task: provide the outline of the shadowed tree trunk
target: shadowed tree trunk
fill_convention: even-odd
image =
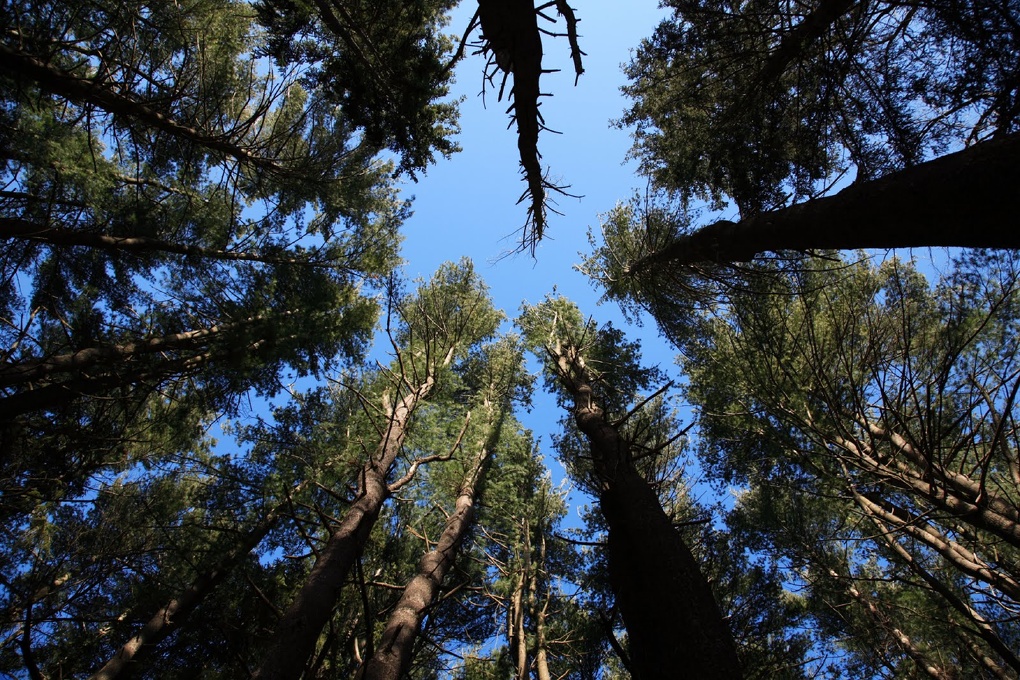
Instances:
[[[649,678],[715,678],[731,680],[742,676],[731,634],[696,559],[668,518],[653,490],[633,466],[628,443],[593,398],[592,379],[579,353],[573,347],[556,345],[548,350],[555,358],[561,383],[573,399],[574,420],[589,444],[595,472],[603,480],[598,502],[608,528],[608,557],[610,581],[627,630],[634,677],[643,680]]]
[[[526,569],[520,569],[517,574],[508,609],[508,635],[511,658],[514,668],[514,680],[526,680],[529,666],[526,640],[525,625],[524,594]]]
[[[220,250],[176,243],[155,238],[139,236],[112,236],[101,233],[86,232],[18,218],[0,218],[0,238],[16,238],[56,247],[82,246],[110,251],[121,251],[139,254],[154,253],[169,253],[213,260],[258,262],[272,264],[343,268],[335,262],[319,262],[291,257],[275,257],[257,252],[249,252],[237,250]]]
[[[1020,230],[1010,227],[1020,208],[1020,194],[1014,189],[1020,185],[1020,133],[1014,133],[866,182],[852,185],[834,195],[755,215],[739,222],[719,221],[682,236],[674,242],[631,263],[625,271],[633,277],[662,266],[677,267],[705,262],[745,262],[766,251],[930,247],[1020,248]]]
[[[426,457],[411,464],[402,478],[390,485],[386,481],[398,461],[411,417],[419,406],[436,391],[439,374],[448,369],[460,352],[466,352],[475,344],[494,334],[500,315],[494,310],[482,284],[467,260],[457,265],[443,264],[429,282],[418,289],[417,296],[397,303],[394,313],[400,317],[399,328],[392,331],[387,322],[387,330],[395,351],[394,368],[385,372],[394,382],[381,394],[385,422],[377,425],[380,441],[359,471],[357,496],[337,526],[333,527],[306,580],[279,623],[255,677],[261,680],[295,679],[302,675],[316,647],[322,631],[332,614],[351,568],[363,550],[384,503],[393,491],[409,481],[420,463],[435,460],[437,456]]]

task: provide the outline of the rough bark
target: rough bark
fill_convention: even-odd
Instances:
[[[436,598],[445,577],[455,562],[456,554],[468,530],[474,521],[475,501],[491,452],[488,437],[479,443],[477,454],[469,471],[462,482],[453,513],[449,516],[435,548],[421,558],[417,574],[409,582],[391,613],[373,656],[364,665],[361,676],[367,680],[398,680],[409,670],[413,648],[426,612]]]
[[[342,587],[357,557],[363,549],[382,507],[390,492],[386,482],[387,473],[399,454],[410,418],[417,405],[428,396],[434,385],[434,378],[430,376],[418,387],[404,396],[393,408],[383,437],[376,450],[362,468],[358,498],[352,505],[319,554],[304,584],[280,621],[268,646],[268,650],[255,676],[260,680],[299,679],[313,653],[322,630],[332,614]]]
[[[593,398],[591,381],[581,359],[569,348],[555,348],[562,383],[573,397],[575,422],[588,441],[596,472],[604,482],[598,501],[608,528],[608,558],[610,582],[627,631],[633,676],[639,680],[686,678],[732,680],[742,677],[733,637],[694,555],[670,521],[653,490],[632,465],[630,447]]]
[[[111,680],[129,677],[139,662],[164,639],[182,625],[190,614],[202,601],[262,540],[277,523],[283,504],[272,509],[255,528],[250,531],[240,543],[226,553],[210,568],[197,576],[182,593],[168,601],[131,639],[126,642],[110,660],[91,676],[90,680]]]
[[[685,235],[670,244],[631,263],[626,271],[634,276],[659,266],[675,267],[707,262],[748,262],[761,253],[771,251],[877,248],[950,247],[1020,248],[1020,230],[1012,226],[1020,208],[1020,133],[1013,133],[876,179],[850,186],[834,195],[753,216],[736,223],[722,220]]]
[[[538,526],[539,547],[537,561],[532,572],[531,607],[535,625],[535,667],[537,680],[552,680],[548,662],[548,646],[546,621],[549,602],[549,594],[547,590],[542,604],[538,607],[538,583],[545,569],[546,555],[546,543],[543,522],[540,518]]]

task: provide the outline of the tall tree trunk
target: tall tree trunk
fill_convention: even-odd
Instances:
[[[118,651],[101,669],[91,676],[90,680],[111,680],[129,677],[140,661],[163,640],[182,625],[190,614],[233,568],[253,550],[277,523],[284,505],[280,504],[272,509],[255,528],[250,531],[239,544],[229,551],[210,568],[202,573],[178,596],[172,599],[164,606],[128,641]]]
[[[519,568],[510,600],[508,612],[508,635],[511,658],[514,665],[514,680],[526,680],[528,676],[528,659],[525,629],[524,593],[526,586],[526,576],[524,568]]]
[[[546,581],[541,579],[546,567],[546,540],[544,526],[544,518],[540,517],[537,525],[539,542],[538,555],[532,570],[531,607],[535,630],[535,665],[537,680],[551,680],[551,675],[548,663],[548,652],[546,631],[546,619],[549,602],[549,594]],[[540,581],[544,596],[540,607],[538,603],[538,593]]]
[[[1020,659],[1014,650],[1002,640],[996,628],[988,622],[982,614],[976,610],[956,592],[919,563],[912,553],[907,550],[894,536],[893,528],[885,524],[883,520],[872,511],[872,504],[862,503],[863,496],[851,487],[851,492],[859,506],[874,524],[886,544],[912,572],[918,575],[932,592],[940,595],[950,606],[961,614],[970,625],[955,627],[965,636],[974,635],[983,639],[1016,673],[1020,673]],[[979,657],[984,665],[991,667],[985,659],[985,655],[981,653]]]
[[[446,575],[454,563],[457,551],[474,520],[475,502],[491,452],[492,434],[491,426],[478,444],[478,449],[472,465],[461,483],[454,511],[447,520],[435,548],[422,557],[417,574],[411,579],[391,613],[373,656],[366,661],[359,675],[367,680],[399,680],[409,669],[413,648],[426,612],[435,599]]]
[[[299,679],[314,651],[321,632],[332,613],[343,585],[358,555],[362,552],[383,505],[389,494],[386,478],[390,468],[396,460],[405,437],[408,422],[417,405],[429,395],[434,385],[434,377],[430,376],[413,391],[405,395],[393,408],[383,437],[376,450],[362,468],[358,499],[351,506],[317,558],[303,586],[282,618],[269,644],[267,653],[255,675],[260,680]]]
[[[737,223],[724,220],[705,226],[631,263],[626,271],[634,277],[663,265],[676,267],[706,262],[748,262],[763,251],[930,247],[946,246],[1020,249],[1020,230],[1010,227],[1020,210],[1020,160],[1020,133],[1014,133],[869,181],[853,185],[834,195],[751,216]]]
[[[583,360],[572,347],[548,348],[556,356],[561,382],[573,397],[575,422],[588,441],[596,473],[604,481],[598,502],[608,528],[608,559],[610,582],[628,634],[633,675],[637,680],[686,678],[732,680],[742,676],[731,633],[694,556],[672,524],[647,481],[633,468],[628,444],[593,398],[592,382]]]
[[[851,459],[855,466],[875,475],[884,481],[906,490],[959,520],[978,529],[992,533],[1016,547],[1020,547],[1020,522],[1015,508],[1011,508],[1007,502],[993,494],[982,491],[977,483],[963,475],[941,466],[934,466],[929,469],[924,461],[917,461],[913,464],[892,458],[888,465],[882,461],[880,453],[876,451],[866,442],[852,440],[836,436],[832,441],[851,454]],[[933,485],[929,475],[943,483]],[[898,452],[909,453],[910,449],[901,447]]]
[[[294,316],[299,313],[291,310],[277,313],[252,316],[244,320],[226,322],[205,328],[157,337],[151,337],[123,344],[103,344],[85,348],[71,353],[7,364],[0,367],[0,388],[41,380],[54,373],[79,372],[105,364],[119,366],[145,355],[169,352],[197,352],[206,350],[213,339],[245,329],[254,329],[261,325],[275,325],[281,318]]]
[[[815,8],[809,13],[795,26],[784,34],[779,44],[769,54],[758,73],[752,81],[752,93],[762,88],[766,88],[779,78],[793,61],[802,55],[803,50],[818,40],[835,22],[855,5],[857,0],[820,0]]]

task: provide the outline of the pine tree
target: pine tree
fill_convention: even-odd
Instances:
[[[526,306],[519,322],[529,345],[544,362],[547,383],[568,413],[571,433],[559,441],[565,463],[576,480],[597,500],[606,524],[609,580],[628,633],[630,669],[638,678],[673,677],[682,669],[699,677],[740,678],[741,672],[731,634],[691,548],[680,537],[645,475],[660,461],[669,459],[678,436],[668,430],[668,422],[640,422],[643,403],[638,400],[637,391],[648,388],[658,374],[639,365],[639,349],[611,327],[600,329],[584,321],[575,305],[561,298],[549,298],[537,306]]]
[[[701,342],[688,344],[689,399],[702,410],[702,458],[715,478],[743,488],[731,526],[772,560],[788,560],[809,595],[810,610],[820,630],[840,641],[863,667],[947,677],[958,670],[971,677],[1008,677],[1020,670],[1014,642],[1019,634],[1008,612],[1017,600],[1017,453],[1008,436],[1015,416],[1016,370],[1012,342],[1017,326],[1017,261],[1013,254],[963,254],[933,286],[909,263],[893,259],[876,268],[867,261],[816,260],[787,272],[774,271],[756,295],[735,297],[725,315],[703,319]]]

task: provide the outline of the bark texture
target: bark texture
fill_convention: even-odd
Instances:
[[[355,561],[365,545],[382,507],[390,492],[386,480],[387,473],[397,457],[406,434],[408,422],[415,408],[432,390],[435,380],[430,376],[412,392],[408,393],[393,407],[384,436],[375,452],[362,468],[358,498],[352,505],[319,554],[304,584],[280,621],[261,665],[254,676],[260,680],[275,680],[296,679],[300,677],[315,649],[321,632],[332,614],[342,587]]]
[[[633,466],[630,446],[593,398],[592,381],[581,357],[570,347],[549,349],[556,356],[561,382],[573,397],[575,422],[588,441],[595,471],[603,481],[599,501],[608,529],[608,555],[610,582],[627,631],[632,674],[636,680],[689,678],[703,680],[732,680],[742,677],[733,637],[694,555],[670,521],[653,490]]]
[[[930,247],[1020,248],[1020,231],[1014,225],[1020,206],[1020,133],[1013,133],[874,180],[853,185],[834,195],[753,216],[736,223],[723,220],[704,227],[629,264],[628,273],[635,276],[658,266],[681,266],[707,262],[746,262],[766,251]]]
[[[436,599],[445,577],[455,562],[457,552],[474,519],[476,498],[491,451],[488,441],[482,440],[473,464],[463,481],[455,505],[455,509],[446,522],[436,547],[422,557],[417,574],[411,579],[389,617],[374,654],[364,665],[362,677],[368,680],[398,680],[409,670],[414,645],[427,610]]]

